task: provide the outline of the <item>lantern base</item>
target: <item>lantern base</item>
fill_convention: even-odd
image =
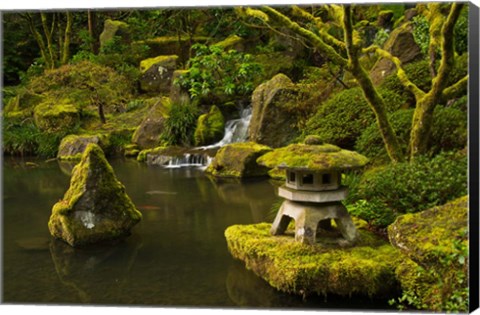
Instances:
[[[344,205],[340,202],[334,202],[321,204],[303,203],[286,200],[282,204],[272,225],[270,232],[273,235],[280,235],[285,232],[291,219],[295,219],[295,240],[302,243],[311,245],[315,244],[317,228],[321,221],[333,218],[343,238],[349,242],[353,242],[358,238],[358,233],[348,212]]]

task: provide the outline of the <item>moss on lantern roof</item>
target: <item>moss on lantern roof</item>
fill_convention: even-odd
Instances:
[[[272,168],[276,167],[281,168],[287,168],[297,170],[305,170],[322,171],[355,169],[363,166],[368,163],[368,158],[356,152],[342,149],[334,145],[328,144],[318,145],[296,144],[292,144],[288,146],[276,149],[260,157],[256,162],[260,164]]]

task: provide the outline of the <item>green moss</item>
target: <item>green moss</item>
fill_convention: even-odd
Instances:
[[[413,260],[425,266],[439,262],[441,258],[449,255],[453,249],[452,244],[453,240],[459,239],[468,242],[467,232],[468,226],[468,197],[466,196],[441,206],[413,214],[408,214],[398,217],[396,221],[388,228],[390,241],[394,244],[399,244],[402,251]]]
[[[224,118],[221,112],[217,106],[213,105],[210,109],[209,113],[204,114],[199,116],[194,134],[194,141],[196,146],[200,146],[210,144],[217,142],[221,140],[224,134],[225,122]]]
[[[362,167],[367,164],[368,159],[362,155],[353,151],[343,150],[336,146],[330,144],[318,145],[292,144],[286,147],[276,149],[260,157],[257,162],[270,168],[277,167],[295,169],[307,169],[319,171],[338,170],[348,170]]]
[[[140,69],[142,73],[144,73],[149,69],[156,64],[161,63],[163,67],[170,68],[175,68],[178,57],[179,56],[173,55],[169,55],[165,56],[158,56],[153,58],[149,58],[141,61],[140,64]]]
[[[37,94],[26,89],[18,89],[16,95],[9,100],[6,104],[3,110],[4,113],[16,112],[20,111],[24,111],[26,110],[31,112],[35,106],[41,102],[43,98],[41,95]]]
[[[375,122],[375,116],[372,109],[370,108],[361,89],[356,87],[334,94],[327,100],[318,106],[318,110],[307,122],[306,126],[303,131],[303,135],[317,135],[326,143],[334,144],[346,149],[353,149],[357,138],[360,136],[363,130]],[[394,91],[383,89],[378,90],[385,103],[387,113],[391,113],[401,108],[405,103],[406,99]]]
[[[101,33],[99,38],[101,46],[103,47],[109,42],[113,40],[115,36],[119,36],[124,38],[129,39],[130,35],[130,28],[128,24],[124,22],[115,20],[108,19],[105,20],[103,32]]]
[[[216,46],[220,47],[224,49],[230,49],[234,48],[235,45],[242,44],[243,40],[244,39],[239,36],[235,35],[230,35],[230,36],[223,40],[214,44],[214,46]]]
[[[400,305],[405,304],[421,309],[446,312],[468,312],[468,249],[469,245],[468,238],[468,197],[466,196],[439,207],[434,208],[415,214],[408,214],[400,217],[388,229],[390,241],[399,248],[401,252],[408,257],[396,270],[396,274],[402,286],[403,294],[398,301]]]
[[[70,99],[65,98],[57,101],[55,100],[50,100],[40,104],[35,107],[34,114],[35,123],[38,128],[45,131],[52,132],[63,130],[73,130],[78,126],[80,118],[77,108],[72,104]]]
[[[225,232],[228,247],[231,254],[236,258],[245,262],[246,266],[268,282],[272,286],[279,290],[289,293],[309,295],[310,294],[336,294],[346,296],[354,294],[373,296],[384,296],[395,292],[398,285],[394,274],[396,266],[400,263],[400,259],[395,249],[387,243],[364,230],[361,223],[357,221],[357,227],[361,235],[359,243],[355,247],[345,248],[335,243],[329,242],[328,236],[318,238],[316,245],[308,246],[294,241],[293,230],[287,230],[286,235],[278,236],[271,236],[269,232],[271,225],[266,223],[251,225],[237,225],[229,227]]]
[[[81,160],[73,169],[69,188],[62,199],[53,206],[52,213],[48,224],[50,232],[54,237],[62,239],[74,247],[102,241],[110,241],[128,235],[130,228],[141,220],[142,216],[125,192],[125,187],[116,179],[113,169],[107,161],[102,150],[97,144],[89,143],[86,148]],[[85,212],[91,216],[92,226],[87,225],[84,220]]]
[[[266,176],[268,169],[262,166],[258,165],[256,161],[258,157],[270,151],[270,147],[251,142],[245,143],[236,143],[227,145],[221,148],[217,153],[213,162],[209,165],[205,171],[207,173],[219,177],[243,177]]]

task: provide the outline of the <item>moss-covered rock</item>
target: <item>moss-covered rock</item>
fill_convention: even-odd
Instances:
[[[245,50],[244,43],[244,39],[241,37],[237,35],[230,35],[225,39],[221,41],[214,44],[214,46],[220,47],[224,49],[225,50],[234,49],[238,51],[243,51]]]
[[[184,64],[189,58],[189,54],[191,46],[196,43],[205,43],[210,38],[202,36],[194,36],[192,39],[188,36],[163,36],[144,40],[134,43],[136,44],[145,45],[149,47],[149,57],[153,57],[161,55],[176,55],[180,57],[179,61]]]
[[[103,47],[109,43],[109,42],[113,41],[115,37],[120,37],[122,42],[122,43],[126,44],[130,43],[131,39],[131,34],[130,27],[127,23],[120,21],[108,19],[104,23],[104,28],[99,38],[100,42],[100,46]]]
[[[129,144],[124,147],[124,156],[130,158],[136,158],[140,152],[140,151],[139,147],[135,144]]]
[[[415,42],[412,32],[413,27],[408,23],[393,30],[384,45],[384,49],[391,53],[394,56],[399,58],[403,65],[410,63],[421,58],[422,53],[419,47]],[[370,75],[374,84],[379,84],[390,74],[395,71],[396,67],[392,62],[385,58],[381,58],[375,65],[370,72]]]
[[[264,223],[252,225],[238,225],[230,226],[225,232],[228,248],[233,257],[245,262],[246,268],[250,269],[276,289],[284,292],[302,295],[319,294],[323,295],[332,294],[347,296],[354,295],[377,296],[387,296],[396,292],[398,288],[398,283],[395,278],[395,269],[401,261],[396,249],[389,244],[365,230],[366,222],[356,220],[356,224],[360,234],[360,239],[355,247],[343,247],[335,242],[330,241],[339,235],[328,236],[330,232],[325,231],[313,246],[308,246],[294,241],[293,230],[288,230],[286,235],[272,236],[269,231],[272,224]]]
[[[206,145],[215,143],[219,141],[223,138],[225,125],[225,120],[222,113],[217,106],[213,105],[208,113],[200,115],[197,122],[197,126],[194,133],[194,141],[196,146]]]
[[[36,106],[34,110],[34,117],[36,126],[41,130],[49,132],[66,131],[71,131],[75,129],[80,122],[80,116],[76,107],[71,103],[70,99],[65,98],[58,101],[51,101],[53,100],[46,101]]]
[[[62,139],[57,154],[57,158],[61,160],[80,160],[88,144],[93,143],[98,145],[104,149],[108,146],[108,140],[106,135],[68,135]]]
[[[154,104],[138,127],[135,131],[132,137],[132,143],[136,144],[140,149],[144,149],[156,147],[159,143],[159,138],[164,128],[164,124],[168,110],[165,106],[165,99],[161,99],[156,103]]]
[[[276,167],[303,170],[307,169],[317,171],[327,171],[334,170],[339,171],[355,169],[365,166],[369,161],[366,157],[356,152],[347,150],[343,150],[336,146],[330,144],[318,145],[296,144],[292,144],[286,147],[276,149],[261,156],[257,161],[260,165],[264,165],[270,168]]]
[[[252,95],[252,116],[249,127],[249,140],[255,142],[274,147],[281,147],[291,142],[298,135],[299,131],[292,127],[296,125],[296,120],[290,109],[286,107],[289,102],[295,99],[297,93],[297,89],[291,80],[283,74],[278,74],[270,80],[262,84],[256,88]]]
[[[142,75],[140,79],[140,87],[142,91],[152,93],[169,93],[171,88],[173,72],[176,70],[178,57],[177,55],[170,55],[166,56],[159,56],[142,60],[140,64],[140,68]]]
[[[181,86],[180,84],[176,83],[179,78],[187,73],[188,73],[189,70],[175,70],[172,75],[172,83],[169,96],[172,102],[179,102],[183,99],[189,98],[189,94],[187,88]]]
[[[406,214],[399,217],[396,220],[388,229],[390,242],[401,250],[402,253],[423,266],[428,267],[439,263],[441,259],[452,253],[455,249],[453,243],[458,240],[468,244],[468,197],[465,196],[448,203],[442,206],[436,207],[414,214]]]
[[[407,257],[397,269],[396,274],[402,286],[403,296],[399,299],[399,303],[404,303],[417,308],[445,312],[468,312],[468,304],[468,197],[464,196],[442,206],[432,208],[415,214],[407,214],[400,217],[388,228],[390,242],[395,246]]]
[[[219,150],[211,164],[205,169],[206,173],[219,177],[245,177],[266,176],[269,169],[256,163],[257,158],[272,150],[269,147],[255,143],[249,142],[246,143],[237,143],[226,145]]]
[[[53,206],[52,213],[48,225],[51,235],[66,242],[72,246],[81,246],[99,242],[114,241],[128,236],[132,227],[141,220],[142,216],[125,192],[125,187],[117,180],[113,170],[105,158],[104,153],[98,145],[92,143],[87,146],[80,162],[73,170],[69,188],[62,199]]]
[[[172,163],[177,165],[180,164],[195,164],[198,166],[206,166],[209,160],[213,159],[216,149],[206,150],[195,148],[191,148],[175,146],[160,146],[151,149],[141,150],[138,154],[137,161],[146,163],[150,165],[156,165],[165,166]]]

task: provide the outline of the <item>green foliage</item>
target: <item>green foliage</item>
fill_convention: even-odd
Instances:
[[[428,153],[433,155],[443,151],[449,151],[463,149],[467,144],[467,117],[466,113],[454,108],[439,107],[435,108]],[[372,124],[362,132],[355,145],[355,150],[367,156],[373,160],[380,163],[387,162],[389,159],[382,139],[380,133],[376,124]],[[414,109],[400,110],[390,115],[389,120],[398,138],[403,151],[407,152],[411,129]]]
[[[415,62],[402,66],[409,79],[418,87],[424,91],[428,91],[431,87],[431,79],[429,67],[429,62],[425,60]],[[385,78],[384,82],[381,85],[382,88],[389,90],[394,91],[399,94],[403,97],[407,99],[409,103],[413,105],[415,101],[413,94],[401,83],[397,76],[396,72],[392,73],[392,74]]]
[[[413,17],[412,21],[413,25],[413,35],[415,43],[418,45],[421,50],[423,54],[427,54],[430,41],[429,29],[429,25],[428,21],[426,17],[422,15],[418,15],[414,17]]]
[[[256,86],[257,80],[262,71],[260,65],[254,62],[252,55],[242,53],[235,50],[224,51],[223,48],[214,45],[208,46],[201,44],[196,44],[192,46],[196,53],[195,56],[189,60],[189,71],[180,77],[176,82],[189,91],[190,95],[193,99],[213,94],[220,94],[245,96],[251,93]]]
[[[199,113],[196,103],[185,100],[182,100],[178,102],[170,103],[168,107],[170,108],[167,119],[165,120],[164,129],[160,137],[161,142],[166,145],[176,145],[189,146],[193,144],[193,136]]]
[[[418,212],[460,197],[467,193],[467,157],[461,154],[447,153],[442,153],[432,158],[421,156],[410,162],[391,164],[381,168],[372,169],[364,174],[357,185],[350,186],[350,200],[360,217],[366,220],[372,220],[371,224],[380,227],[384,227],[393,222],[394,218],[401,214]]]
[[[37,140],[40,132],[35,125],[32,118],[22,117],[14,117],[4,116],[2,129],[3,141],[3,149],[4,153],[14,155],[29,155],[35,153],[38,147],[38,142]]]
[[[468,4],[463,9],[461,15],[460,15],[454,28],[454,35],[455,39],[454,43],[456,52],[461,55],[468,51],[468,29],[469,31],[468,22]]]
[[[365,128],[372,124],[375,120],[373,111],[369,106],[365,98],[361,89],[357,87],[342,91],[332,96],[320,106],[314,116],[310,118],[304,131],[304,135],[317,135],[326,143],[334,144],[346,149],[352,149],[357,139]],[[386,106],[387,112],[392,112],[397,110],[404,104],[405,99],[396,93],[381,88],[379,92],[383,98]]]
[[[201,115],[198,119],[197,127],[196,127],[194,135],[194,141],[196,146],[211,144],[221,140],[224,134],[224,130],[225,122],[224,118],[221,112],[217,106],[213,105],[208,113]]]
[[[379,46],[379,47],[383,47],[383,45],[386,41],[388,39],[389,35],[388,31],[382,28],[380,28],[375,35],[375,37],[373,41],[373,44]]]
[[[4,117],[2,129],[3,139],[3,150],[5,154],[16,155],[36,155],[47,158],[55,157],[56,156],[61,139],[67,134],[63,131],[53,133],[40,131],[36,126],[31,116],[16,115],[8,115]]]
[[[103,104],[106,113],[119,111],[123,111],[126,102],[131,96],[131,87],[130,83],[124,76],[119,74],[111,68],[103,66],[87,61],[83,61],[79,63],[66,65],[57,69],[46,71],[43,75],[31,78],[27,86],[31,90],[36,93],[46,95],[51,99],[59,99],[67,97],[80,109],[91,107],[95,111],[99,104]]]

